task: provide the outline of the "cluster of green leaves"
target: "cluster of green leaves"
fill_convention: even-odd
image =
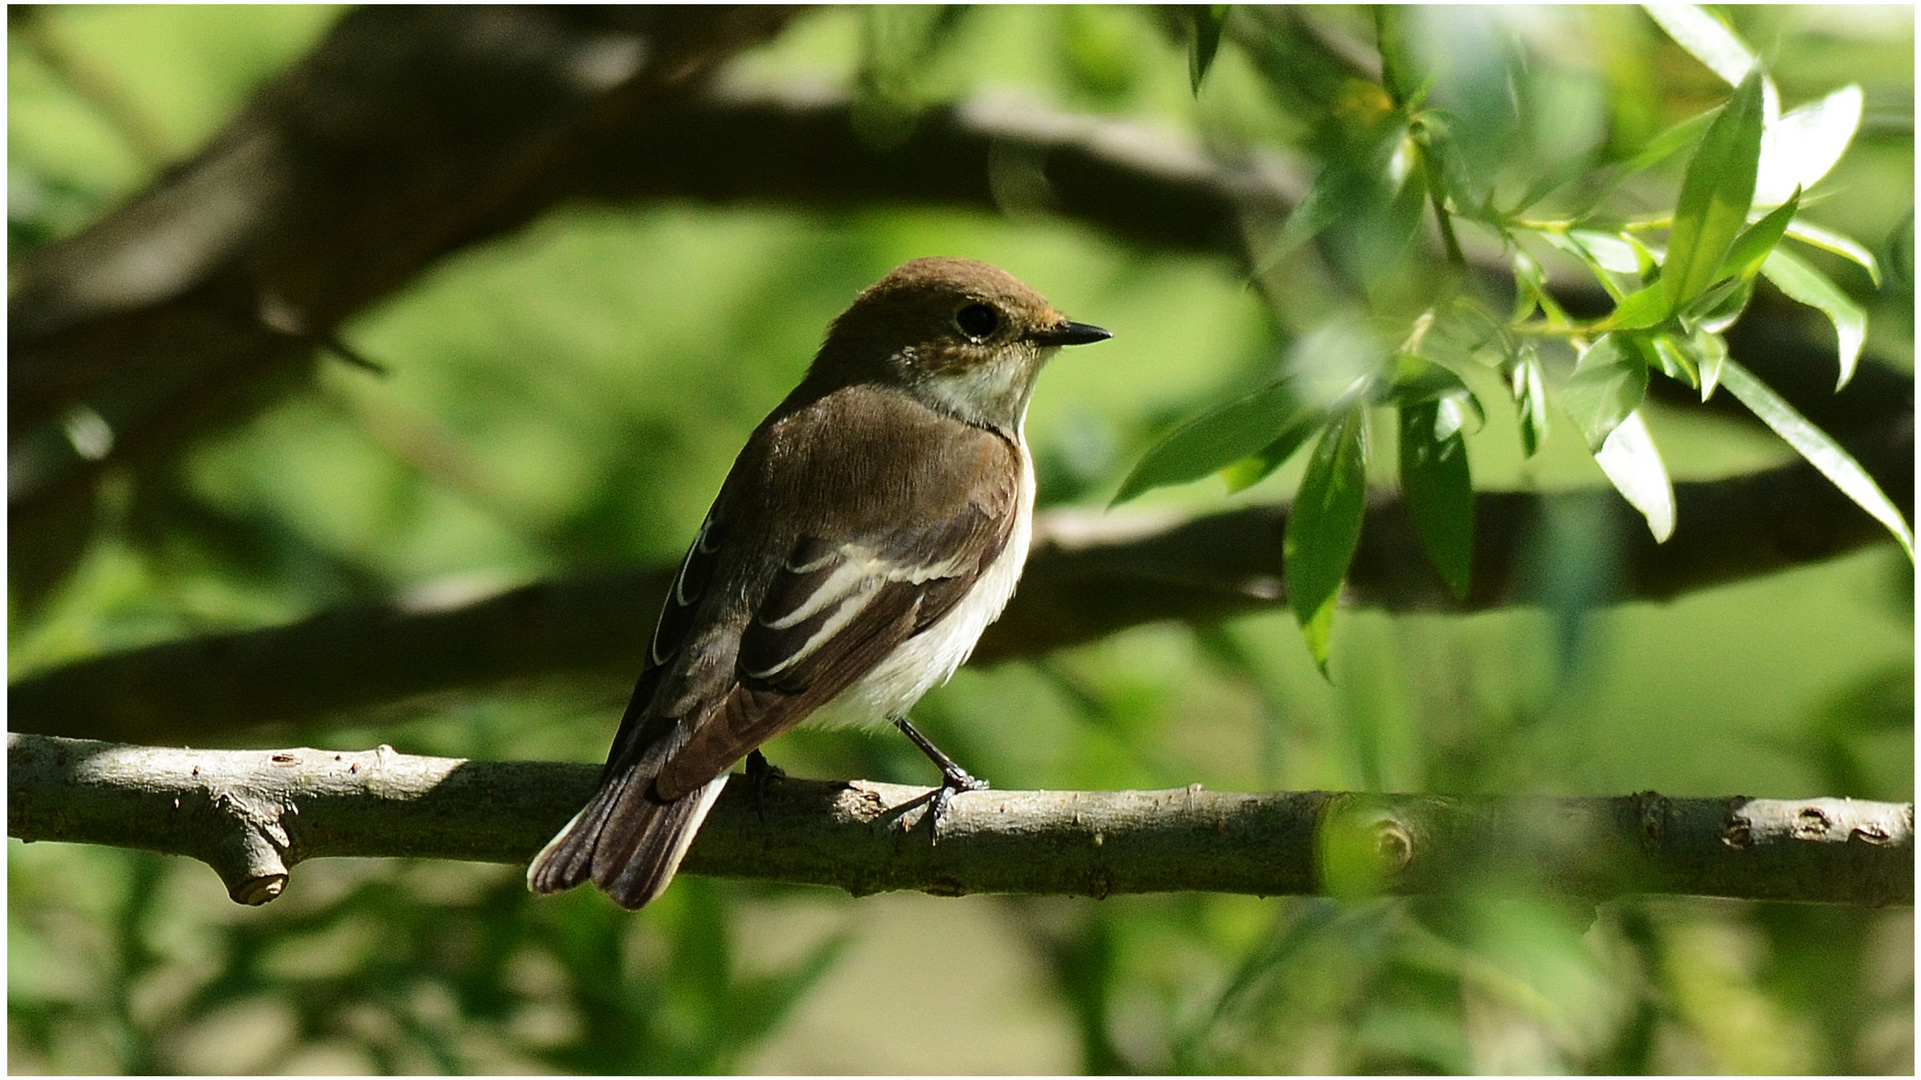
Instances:
[[[1382,343],[1330,361],[1325,339],[1301,349],[1274,382],[1191,419],[1152,447],[1124,481],[1114,502],[1218,473],[1237,491],[1265,477],[1314,440],[1284,532],[1285,577],[1291,603],[1313,657],[1325,672],[1333,610],[1359,539],[1365,509],[1371,409],[1395,411],[1402,495],[1417,535],[1448,588],[1465,598],[1472,581],[1474,508],[1464,432],[1484,419],[1483,407],[1453,366],[1477,361],[1498,369],[1513,398],[1523,448],[1531,457],[1547,437],[1550,398],[1573,421],[1602,472],[1663,541],[1676,526],[1670,475],[1641,415],[1653,374],[1685,383],[1705,400],[1723,386],[1913,552],[1912,532],[1896,506],[1845,450],[1731,356],[1723,332],[1742,315],[1760,277],[1832,319],[1839,341],[1839,390],[1854,373],[1865,337],[1866,314],[1833,282],[1781,245],[1788,238],[1853,259],[1879,282],[1877,263],[1860,243],[1797,218],[1806,189],[1824,177],[1844,152],[1861,121],[1863,94],[1852,85],[1785,115],[1758,58],[1725,26],[1699,7],[1661,3],[1648,11],[1676,42],[1735,88],[1724,104],[1689,119],[1623,157],[1601,149],[1573,165],[1532,177],[1518,197],[1503,199],[1497,169],[1513,109],[1451,108],[1432,102],[1436,56],[1417,54],[1401,13],[1385,8],[1376,17],[1382,76],[1374,96],[1345,87],[1329,160],[1265,257],[1271,266],[1315,238],[1334,238],[1329,255],[1347,263],[1365,290],[1426,257],[1416,241],[1424,215],[1432,213],[1446,261],[1424,269],[1441,282],[1401,336],[1374,331]],[[1515,304],[1505,315],[1470,286],[1456,222],[1476,225],[1497,239],[1512,265]],[[1608,200],[1623,181],[1693,147],[1672,213],[1623,218]],[[1553,248],[1587,270],[1613,304],[1599,319],[1572,318],[1549,288],[1548,274],[1532,249]],[[1190,56],[1196,93],[1214,54],[1223,13],[1195,14]],[[1555,192],[1583,185],[1593,193],[1574,213],[1551,221],[1527,216]],[[1571,376],[1550,379],[1547,361],[1554,355],[1573,359]],[[1649,238],[1665,229],[1664,248]]]

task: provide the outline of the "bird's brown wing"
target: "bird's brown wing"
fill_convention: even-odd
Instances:
[[[779,570],[763,602],[741,635],[737,664],[738,685],[659,771],[654,790],[661,799],[674,799],[728,768],[751,749],[795,726],[857,681],[902,643],[948,614],[1004,549],[1014,523],[1014,506],[967,502],[950,518],[886,535],[843,538],[804,535]]]
[[[1019,508],[1020,450],[999,435],[926,414],[866,407],[857,392],[823,398],[811,408],[847,411],[790,434],[773,422],[755,434],[682,564],[650,644],[649,662],[629,705],[594,799],[535,861],[528,877],[536,891],[554,891],[591,878],[627,907],[643,905],[665,887],[727,770],[748,751],[804,721],[909,639],[950,612],[1006,547]],[[833,439],[835,470],[810,467],[821,447],[807,441]],[[728,535],[754,517],[780,527],[752,536]]]

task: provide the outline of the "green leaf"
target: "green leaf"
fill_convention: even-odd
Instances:
[[[1722,368],[1728,356],[1726,343],[1719,333],[1705,330],[1697,330],[1690,340],[1690,346],[1699,367],[1701,399],[1704,403],[1709,399],[1719,384]]]
[[[1432,562],[1456,597],[1465,599],[1469,587],[1473,550],[1473,494],[1467,455],[1458,416],[1450,419],[1440,415],[1451,406],[1458,412],[1453,398],[1401,405],[1398,411],[1400,472],[1404,500],[1417,535]]]
[[[1862,508],[1888,528],[1913,560],[1914,554],[1913,533],[1901,513],[1864,468],[1823,431],[1808,421],[1768,386],[1730,357],[1723,364],[1721,381],[1731,393]]]
[[[1717,273],[1717,277],[1749,278],[1758,272],[1762,263],[1784,235],[1798,207],[1801,189],[1797,187],[1787,201],[1747,228],[1733,241]]]
[[[1283,546],[1285,579],[1289,597],[1311,653],[1325,676],[1332,616],[1342,582],[1357,547],[1365,505],[1368,446],[1365,406],[1356,404],[1328,423],[1318,443],[1286,521]]]
[[[1676,212],[1661,277],[1672,310],[1677,310],[1711,285],[1732,242],[1745,224],[1753,193],[1763,127],[1760,71],[1756,67],[1742,83],[1710,127],[1689,163]]]
[[[1654,362],[1667,377],[1699,389],[1700,377],[1697,363],[1685,346],[1685,340],[1671,334],[1659,334],[1650,340],[1644,339],[1636,342],[1652,355]]]
[[[1711,15],[1696,5],[1675,3],[1648,3],[1642,5],[1655,22],[1680,46],[1731,85],[1740,83],[1758,63],[1756,56],[1736,35]]]
[[[1461,378],[1451,369],[1411,353],[1401,353],[1396,356],[1395,376],[1388,395],[1400,405],[1454,402],[1457,424],[1464,419],[1459,412],[1461,406],[1471,409],[1475,418],[1475,430],[1485,423],[1485,412],[1478,398]]]
[[[1655,136],[1638,153],[1617,167],[1621,173],[1629,174],[1644,170],[1666,159],[1686,147],[1695,145],[1716,114],[1713,110],[1694,116]]]
[[[1810,188],[1827,174],[1840,159],[1858,129],[1863,113],[1864,96],[1859,85],[1848,85],[1818,101],[1780,116],[1768,127],[1759,164],[1754,198],[1757,205],[1774,205],[1785,200],[1791,190]]]
[[[1796,220],[1789,223],[1786,229],[1787,236],[1803,243],[1826,250],[1856,263],[1867,271],[1873,284],[1880,286],[1881,276],[1877,261],[1867,249],[1849,237],[1802,220]]]
[[[1598,338],[1583,355],[1575,373],[1560,396],[1563,409],[1581,430],[1590,450],[1598,453],[1615,427],[1639,407],[1645,395],[1648,375],[1647,363],[1632,346],[1626,346],[1612,333]]]
[[[1516,403],[1521,437],[1525,456],[1534,457],[1548,433],[1548,418],[1544,385],[1538,352],[1531,342],[1523,344],[1517,351],[1516,359],[1510,372],[1511,390]]]
[[[1610,329],[1619,330],[1643,329],[1659,325],[1667,319],[1671,313],[1665,291],[1659,281],[1621,299],[1603,324]]]
[[[1671,479],[1637,409],[1616,425],[1595,455],[1595,460],[1621,495],[1644,516],[1656,541],[1663,542],[1671,536],[1675,525],[1675,502]]]
[[[1262,450],[1291,428],[1311,418],[1315,411],[1301,401],[1293,381],[1286,378],[1207,412],[1179,426],[1148,451],[1123,482],[1111,505],[1119,505],[1151,489],[1199,480]]]
[[[1286,429],[1281,436],[1259,451],[1228,466],[1220,473],[1226,481],[1229,494],[1237,493],[1256,484],[1284,464],[1318,428],[1324,416],[1317,410],[1303,415],[1300,420]]]
[[[1691,330],[1705,330],[1712,333],[1718,333],[1726,329],[1736,321],[1752,298],[1754,287],[1753,279],[1729,278],[1712,287],[1680,313],[1681,323]]]
[[[1865,339],[1867,319],[1866,312],[1824,275],[1789,252],[1776,248],[1762,264],[1762,273],[1792,299],[1822,311],[1833,324],[1837,332],[1839,368],[1837,391],[1846,386],[1854,374]]]
[[[1189,54],[1192,91],[1197,97],[1202,83],[1216,56],[1230,5],[1190,5],[1183,8],[1191,21],[1193,32]]]

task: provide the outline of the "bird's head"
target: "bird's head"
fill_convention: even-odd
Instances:
[[[1037,293],[1013,276],[986,263],[954,258],[922,258],[903,264],[867,290],[833,323],[813,369],[818,378],[880,381],[900,386],[926,404],[971,423],[1017,432],[1040,368],[1060,346],[1095,342],[1112,336],[1107,330],[1067,319]]]

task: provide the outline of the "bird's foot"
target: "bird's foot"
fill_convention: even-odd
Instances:
[[[757,748],[749,752],[745,762],[745,771],[753,804],[757,815],[764,826],[765,818],[763,797],[767,786],[772,782],[787,776],[784,771],[770,762]]]
[[[933,794],[927,815],[930,829],[930,844],[938,844],[940,822],[956,792],[988,789],[991,785],[986,781],[972,776],[922,734],[903,716],[894,716],[891,721],[941,770],[942,784]]]

